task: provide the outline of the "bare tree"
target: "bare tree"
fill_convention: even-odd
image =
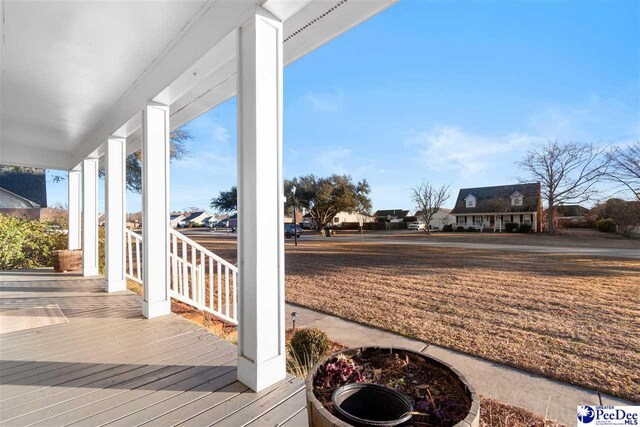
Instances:
[[[556,141],[550,141],[546,144],[537,146],[532,150],[528,151],[523,161],[518,163],[530,177],[525,179],[519,178],[521,182],[537,181],[541,183],[542,195],[547,203],[547,231],[551,234],[555,233],[554,213],[557,205],[572,203],[583,203],[593,198],[597,193],[595,187],[604,177],[607,173],[608,161],[605,154],[605,148],[589,144],[574,143],[562,144]]]
[[[422,184],[411,189],[411,195],[412,199],[415,204],[418,211],[416,215],[426,223],[425,232],[430,235],[430,229],[429,225],[434,215],[439,211],[442,206],[450,197],[449,185],[443,185],[438,188],[435,187],[429,183],[422,183]]]
[[[626,147],[617,148],[606,155],[610,163],[610,166],[606,175],[606,179],[621,185],[632,193],[638,201],[640,198],[640,141]]]

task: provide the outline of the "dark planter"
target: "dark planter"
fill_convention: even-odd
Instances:
[[[318,362],[310,371],[305,381],[306,387],[307,409],[309,424],[310,427],[339,427],[358,426],[363,424],[353,421],[352,423],[344,420],[349,418],[341,419],[329,412],[315,396],[313,390],[313,384],[318,368],[331,358],[339,354],[354,355],[366,348],[351,348],[325,357]],[[480,400],[479,396],[463,375],[454,368],[442,360],[406,349],[402,348],[393,348],[390,350],[400,350],[412,353],[450,372],[452,377],[460,382],[471,402],[471,406],[468,415],[461,421],[454,425],[456,427],[479,427],[480,415]],[[410,420],[407,425],[412,425]],[[386,351],[390,348],[382,348]]]

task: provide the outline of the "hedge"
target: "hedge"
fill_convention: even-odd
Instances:
[[[66,249],[68,241],[66,234],[52,227],[53,223],[36,220],[25,220],[0,214],[0,270],[26,269],[52,266],[52,250]]]

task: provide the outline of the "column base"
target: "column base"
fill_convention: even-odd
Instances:
[[[142,305],[142,313],[144,317],[149,318],[153,318],[170,314],[171,312],[171,305],[170,300],[166,301],[152,302],[148,302],[143,300]]]
[[[105,291],[109,293],[123,291],[127,289],[126,285],[126,281],[121,279],[109,279],[107,278],[105,286]]]
[[[255,392],[259,392],[272,385],[286,378],[286,359],[284,355],[281,355],[261,363],[256,363],[248,359],[243,356],[239,356],[237,360],[237,379]]]
[[[99,271],[98,268],[83,268],[83,276],[86,277],[93,276],[97,276],[99,275]]]

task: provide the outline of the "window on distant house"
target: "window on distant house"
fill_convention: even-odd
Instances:
[[[472,195],[468,195],[465,199],[467,208],[471,208],[476,207],[476,198]]]
[[[335,216],[337,217],[334,217],[333,222],[335,223],[339,223],[339,217]]]
[[[523,204],[523,197],[520,193],[516,192],[511,196],[511,202],[512,206],[522,206]]]

